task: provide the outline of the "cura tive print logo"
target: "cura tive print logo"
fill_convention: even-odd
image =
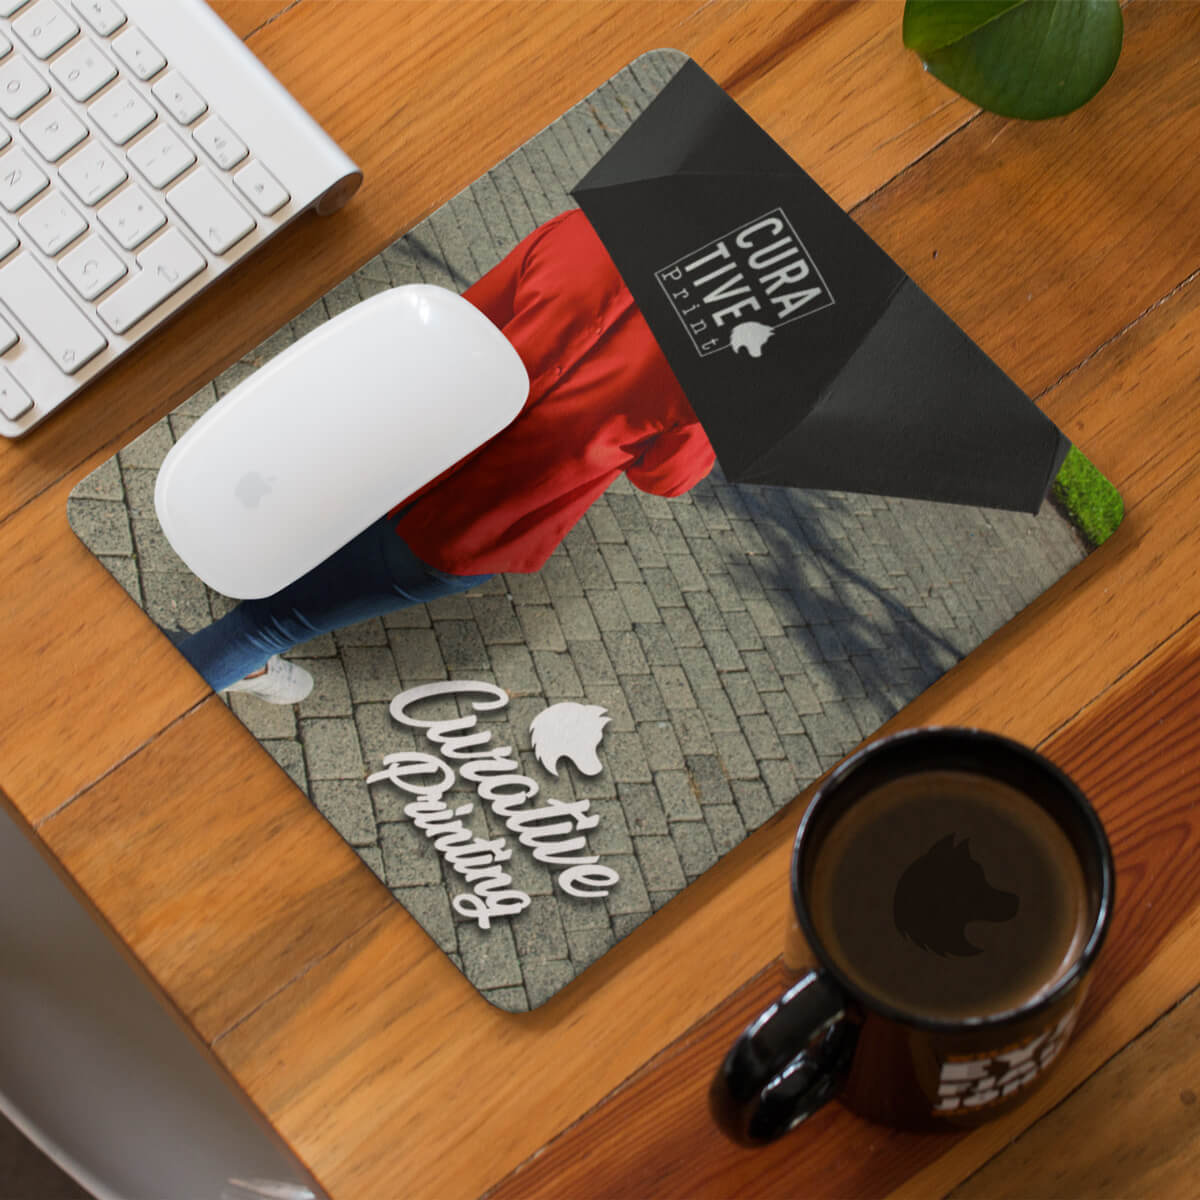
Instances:
[[[894,894],[893,913],[897,930],[918,946],[942,956],[973,956],[982,952],[965,936],[965,926],[974,921],[1007,922],[1017,915],[1020,901],[1016,894],[993,887],[987,880],[983,868],[971,857],[968,840],[956,843],[954,833],[940,840],[911,864],[900,877]]]
[[[727,349],[750,358],[770,356],[769,342],[779,328],[836,303],[817,267],[781,207],[757,217],[654,272],[699,355],[706,356]]]

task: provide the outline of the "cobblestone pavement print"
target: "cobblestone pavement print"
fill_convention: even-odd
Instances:
[[[498,576],[474,591],[323,635],[288,654],[314,674],[315,690],[300,706],[280,707],[235,694],[230,707],[413,916],[493,1004],[518,1012],[544,1002],[1084,557],[1085,548],[1065,519],[1047,504],[1038,516],[878,497],[729,485],[717,471],[685,497],[668,500],[644,494],[622,479],[599,499],[539,574]],[[233,602],[206,589],[172,553],[152,506],[155,474],[169,448],[204,411],[271,356],[337,313],[380,290],[410,281],[463,289],[541,222],[572,205],[567,192],[685,60],[665,51],[639,59],[81,482],[69,502],[71,526],[159,625],[195,631],[225,613]],[[393,695],[420,682],[467,678],[495,683],[510,694],[508,707],[479,718],[497,745],[511,745],[544,796],[587,800],[600,821],[587,846],[622,878],[606,900],[575,900],[554,889],[548,870],[516,846],[510,863],[515,885],[533,898],[527,910],[484,931],[453,913],[450,900],[465,888],[403,813],[405,798],[390,782],[365,783],[387,753],[426,748],[387,712]],[[600,751],[604,772],[586,778],[565,762],[553,778],[533,758],[528,723],[546,706],[566,699],[604,706],[611,717]],[[480,836],[501,836],[503,824],[481,803],[467,820]],[[428,716],[469,710],[447,697]]]

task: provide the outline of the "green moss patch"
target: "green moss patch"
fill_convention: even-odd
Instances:
[[[1115,488],[1099,470],[1073,445],[1067,455],[1052,487],[1052,495],[1093,546],[1099,546],[1110,537],[1120,524],[1124,514],[1123,501]]]

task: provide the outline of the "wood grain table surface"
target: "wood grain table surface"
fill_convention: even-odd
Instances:
[[[214,7],[364,168],[367,183],[333,218],[305,217],[29,438],[0,445],[0,662],[0,786],[4,799],[204,1045],[336,1200],[499,1197],[1197,1196],[1200,1188],[1200,780],[1200,584],[1195,536],[1200,487],[1200,3],[1131,2],[1117,73],[1093,103],[1064,120],[1025,124],[983,114],[939,85],[901,45],[899,2],[215,0]],[[1076,1037],[1050,1081],[1019,1111],[968,1135],[909,1136],[864,1123],[834,1104],[774,1147],[750,1153],[725,1144],[707,1120],[706,1083],[733,1034],[781,988],[787,861],[802,796],[539,1010],[514,1016],[488,1006],[70,532],[65,513],[69,489],[130,439],[637,55],[665,45],[687,51],[734,96],[1038,403],[1122,490],[1128,515],[1116,536],[891,721],[889,730],[925,723],[978,724],[1040,747],[1090,793],[1111,835],[1118,871],[1118,910]]]

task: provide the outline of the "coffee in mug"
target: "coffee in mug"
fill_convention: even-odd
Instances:
[[[807,888],[812,926],[832,959],[858,988],[896,1008],[942,1019],[961,1019],[1013,1010],[1047,992],[1077,960],[1090,929],[1086,881],[1073,846],[1057,822],[1037,804],[1008,783],[965,771],[929,770],[883,782],[843,814],[827,835]]]
[[[711,1088],[712,1110],[725,1132],[748,1145],[768,1141],[797,1124],[835,1093],[859,1113],[907,1128],[975,1124],[1013,1106],[1040,1079],[1071,1031],[1090,969],[1107,929],[1114,888],[1111,855],[1100,821],[1078,788],[1050,762],[1016,742],[977,730],[928,728],[885,738],[846,761],[819,787],[801,823],[791,863],[795,932],[802,934],[813,969],[746,1030],[727,1057]]]

